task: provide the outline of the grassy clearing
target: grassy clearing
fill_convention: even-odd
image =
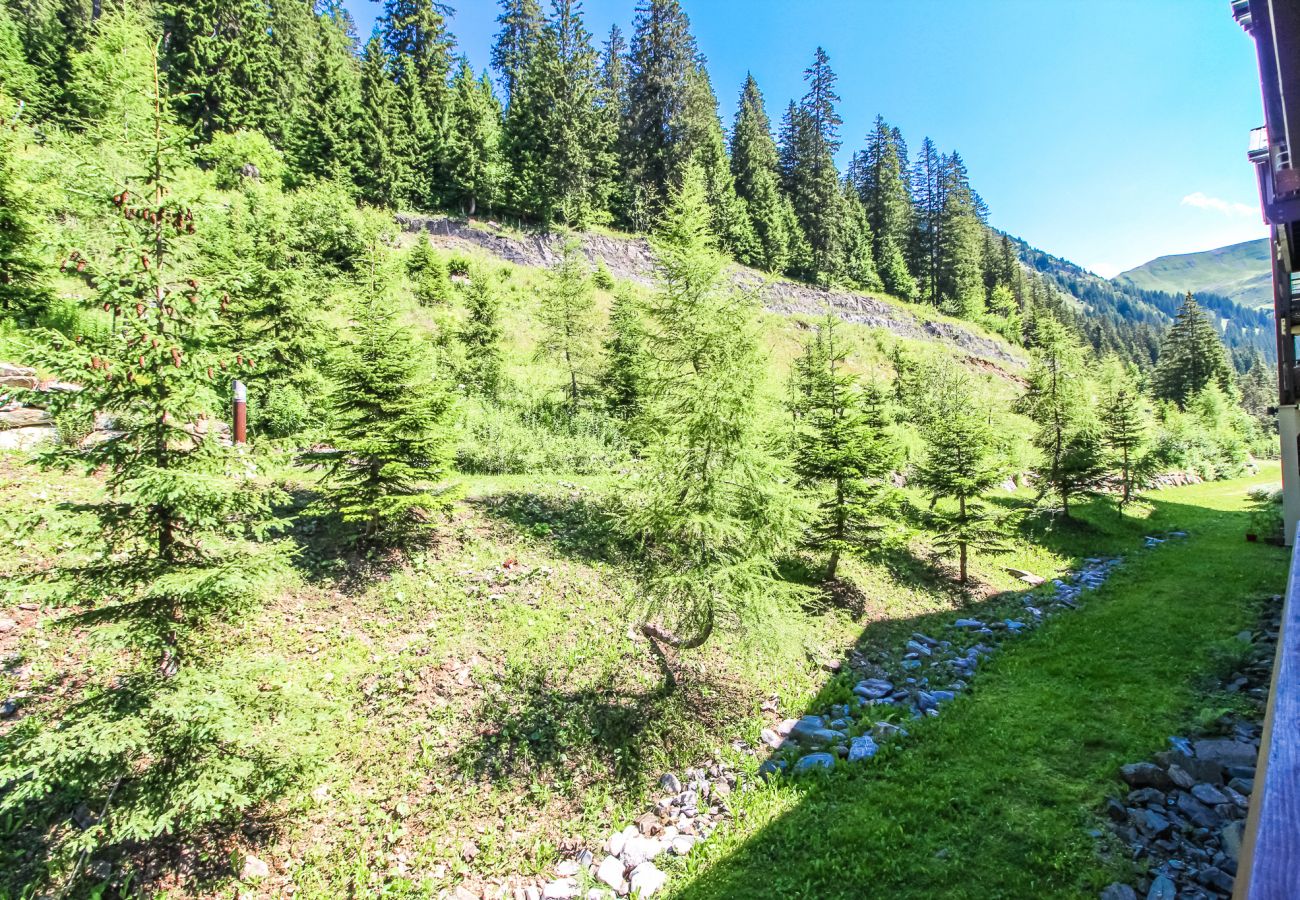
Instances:
[[[795,782],[780,782],[746,794],[741,818],[689,862],[690,878],[677,881],[678,900],[711,898],[887,896],[893,898],[1089,897],[1124,871],[1121,857],[1102,862],[1091,830],[1104,795],[1117,789],[1117,765],[1150,756],[1216,701],[1203,693],[1217,667],[1231,664],[1234,634],[1253,625],[1258,598],[1282,589],[1286,553],[1275,547],[1245,543],[1245,488],[1276,472],[1253,478],[1166,490],[1152,496],[1146,519],[1117,520],[1112,510],[1088,509],[1086,525],[1036,536],[1057,551],[1081,554],[1124,552],[1130,559],[1080,612],[1059,617],[1034,635],[1009,647],[976,681],[975,691],[936,718],[917,725],[905,748],[888,748],[873,765]],[[1186,529],[1190,540],[1138,552],[1144,531]],[[924,630],[935,617],[919,615],[906,625]]]

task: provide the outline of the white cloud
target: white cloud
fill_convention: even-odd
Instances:
[[[1217,212],[1229,217],[1244,217],[1258,215],[1258,210],[1253,206],[1238,202],[1232,202],[1220,198],[1208,196],[1199,190],[1183,197],[1180,204],[1184,205]]]
[[[1089,270],[1102,277],[1108,279],[1113,277],[1121,272],[1126,270],[1125,268],[1110,262],[1099,262],[1088,266]]]

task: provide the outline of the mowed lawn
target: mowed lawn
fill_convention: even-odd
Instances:
[[[1274,465],[1256,477],[1166,490],[1151,496],[1151,517],[1118,525],[1112,512],[1092,511],[1098,532],[1077,528],[1069,538],[1085,556],[1090,537],[1105,551],[1127,538],[1128,562],[1078,611],[1060,615],[1033,635],[1012,644],[978,675],[972,692],[935,719],[917,724],[910,739],[862,767],[842,765],[828,776],[783,781],[743,798],[739,820],[712,839],[674,883],[676,900],[716,898],[994,898],[1094,897],[1108,882],[1130,874],[1121,854],[1108,858],[1098,852],[1099,811],[1106,795],[1121,789],[1115,772],[1122,763],[1151,757],[1217,702],[1207,692],[1245,647],[1235,636],[1256,624],[1261,598],[1283,591],[1288,552],[1278,547],[1245,542],[1249,486],[1278,480]],[[1144,552],[1141,534],[1186,529],[1189,538]]]

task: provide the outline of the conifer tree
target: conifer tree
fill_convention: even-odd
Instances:
[[[82,804],[99,812],[94,828],[83,831],[58,830],[52,840],[83,855],[234,821],[284,787],[296,768],[291,747],[274,745],[268,728],[277,712],[221,668],[220,632],[261,596],[286,567],[282,544],[264,541],[277,523],[270,508],[280,495],[255,479],[247,450],[219,444],[214,415],[229,402],[221,372],[257,370],[254,360],[212,342],[211,328],[225,313],[220,295],[191,277],[185,266],[194,249],[195,216],[173,188],[175,171],[189,162],[182,131],[172,129],[155,59],[150,62],[155,125],[146,141],[124,148],[140,170],[104,207],[114,218],[112,250],[76,256],[96,291],[94,302],[112,313],[112,326],[73,337],[47,331],[36,362],[46,371],[83,388],[51,397],[59,414],[88,418],[97,413],[114,417],[116,433],[110,441],[56,447],[41,460],[47,466],[103,473],[103,495],[84,504],[63,538],[64,559],[53,575],[56,605],[70,607],[63,624],[99,630],[122,653],[100,674],[94,671],[55,723],[33,713],[8,734],[0,765],[0,782],[7,785],[0,807],[6,816],[30,813],[34,803],[63,815]],[[61,872],[67,889],[76,886],[81,862]]]
[[[1063,517],[1070,518],[1070,498],[1095,491],[1105,475],[1098,425],[1083,370],[1082,349],[1062,325],[1053,319],[1041,325],[1026,392],[1020,402],[1020,409],[1033,420],[1036,427],[1033,442],[1043,460],[1036,468],[1041,494],[1054,491],[1060,500]]]
[[[741,262],[752,265],[759,261],[758,241],[748,209],[738,196],[721,126],[717,113],[717,102],[705,68],[700,64],[688,79],[688,100],[683,116],[683,145],[689,148],[693,160],[704,171],[707,197],[713,214],[713,229],[725,251]]]
[[[415,68],[413,59],[407,55],[392,60],[392,67],[396,80],[396,105],[399,113],[391,147],[404,175],[405,201],[421,208],[430,209],[439,205],[441,181],[438,166],[443,157],[442,141],[445,135],[435,123],[426,104],[425,94],[414,74]]]
[[[500,299],[490,273],[484,266],[471,267],[468,281],[464,286],[466,317],[458,335],[464,348],[465,368],[462,377],[471,391],[494,400],[500,391],[502,376],[500,309]]]
[[[606,407],[612,414],[625,421],[632,421],[640,414],[646,391],[646,372],[645,327],[636,294],[629,284],[624,283],[616,287],[610,312],[608,335],[603,346],[604,362],[601,377],[601,388]]]
[[[842,553],[856,554],[878,539],[879,516],[889,496],[889,477],[899,457],[897,445],[884,430],[883,393],[877,385],[864,386],[844,368],[848,354],[836,336],[836,316],[828,313],[794,365],[790,405],[795,417],[795,469],[806,483],[829,486],[830,495],[821,503],[807,540],[810,547],[829,554],[825,579],[834,580]]]
[[[481,202],[491,208],[504,178],[504,162],[501,156],[501,109],[486,73],[476,81],[467,59],[462,58],[452,84],[449,127],[446,145],[447,157],[445,163],[451,199],[467,216],[474,216]]]
[[[373,35],[362,54],[360,86],[363,111],[361,127],[361,148],[364,161],[358,179],[362,194],[367,200],[378,205],[395,206],[412,194],[407,166],[416,161],[404,154],[405,142],[399,132],[404,122],[398,94],[380,38]]]
[[[682,148],[681,119],[687,106],[690,77],[696,68],[698,52],[688,19],[678,0],[639,0],[629,54],[626,134],[621,149],[621,169],[624,174],[620,220],[634,231],[646,231],[654,223],[671,187],[679,181],[681,170],[690,157]]]
[[[757,264],[767,271],[780,274],[786,271],[790,261],[793,238],[789,231],[794,219],[793,209],[780,188],[777,151],[761,93],[755,80],[750,74],[743,88],[731,138],[731,163],[738,196],[745,202],[758,242]]]
[[[627,70],[627,46],[621,30],[617,25],[613,25],[602,48],[599,69],[599,92],[597,104],[600,131],[595,143],[595,172],[597,202],[603,218],[611,217],[619,203],[620,181],[620,160],[626,133],[625,125],[628,93]]]
[[[331,369],[336,386],[332,401],[334,426],[330,441],[334,450],[325,482],[327,500],[337,509],[343,522],[356,527],[359,541],[366,544],[395,544],[435,525],[434,517],[448,508],[455,494],[447,482],[455,445],[452,418],[454,410],[453,395],[408,330],[395,320],[377,245],[371,245],[368,282],[357,312],[358,322],[351,339]]]
[[[943,161],[932,140],[926,137],[912,170],[911,192],[914,210],[914,226],[910,249],[910,269],[916,276],[919,299],[936,307],[940,306],[940,240],[942,232],[942,216],[946,201],[944,194]]]
[[[539,318],[543,331],[538,348],[539,355],[555,359],[563,365],[567,383],[565,393],[571,409],[576,411],[583,395],[589,389],[599,345],[595,325],[594,287],[590,267],[577,239],[569,239],[564,245],[561,258],[549,272],[541,296]]]
[[[886,291],[904,299],[912,299],[916,289],[915,282],[908,268],[906,254],[913,232],[913,211],[909,194],[906,152],[896,129],[892,129],[878,115],[867,147],[857,160],[855,185],[864,205],[871,231],[875,264]]]
[[[15,103],[20,102],[27,106],[34,106],[39,112],[46,89],[41,83],[41,72],[28,61],[22,38],[22,30],[5,3],[0,3],[0,94],[6,95]]]
[[[938,262],[937,281],[941,307],[951,315],[975,321],[983,314],[985,307],[983,271],[983,229],[975,194],[971,191],[964,164],[955,152],[946,158],[943,185],[944,206],[940,215],[937,243]]]
[[[498,74],[504,106],[508,108],[514,95],[517,84],[530,64],[543,30],[544,18],[538,0],[500,0],[501,12],[497,19],[500,29],[497,34],[491,52],[491,64]]]
[[[1173,401],[1182,409],[1192,397],[1212,382],[1228,393],[1233,387],[1232,374],[1220,335],[1192,294],[1188,292],[1170,328],[1162,341],[1152,386],[1155,398]]]
[[[1004,525],[993,516],[981,499],[999,480],[1002,463],[998,455],[996,438],[969,376],[950,363],[931,374],[928,412],[921,429],[925,444],[925,453],[915,472],[915,482],[935,500],[948,499],[955,500],[956,508],[938,508],[935,538],[937,548],[958,551],[958,582],[967,584],[970,549],[994,553],[1004,551]]]
[[[425,237],[421,234],[418,238],[407,259],[407,274],[414,283],[415,287],[414,293],[418,303],[426,307],[442,305],[450,301],[451,287],[446,266]]]
[[[1116,360],[1111,360],[1104,373],[1099,413],[1103,429],[1102,438],[1112,457],[1111,467],[1118,477],[1120,490],[1120,510],[1129,503],[1138,488],[1146,468],[1147,418],[1145,403],[1132,372]]]
[[[821,283],[829,283],[842,275],[844,268],[845,204],[833,156],[840,146],[838,130],[841,122],[835,106],[839,99],[835,91],[836,78],[823,48],[818,48],[813,63],[805,72],[808,91],[797,108],[792,105],[783,124],[781,158],[783,179],[811,252],[808,277]]]
[[[18,179],[15,132],[0,126],[0,315],[22,319],[32,319],[48,305],[49,293],[44,281],[43,267],[36,251],[37,233],[35,223],[35,208],[26,190]],[[0,92],[0,116],[4,116],[6,110],[5,97]]]
[[[861,290],[879,290],[883,284],[873,257],[873,232],[868,220],[867,213],[855,188],[851,184],[845,183],[843,193],[844,214],[842,244],[843,259],[842,264],[842,277],[845,282]]]
[[[299,176],[338,180],[350,185],[359,177],[363,163],[362,156],[363,113],[360,71],[351,50],[351,39],[341,23],[328,16],[321,18],[315,59],[306,86],[303,116],[294,129],[290,153],[294,168]]]
[[[654,240],[662,285],[648,302],[647,345],[654,348],[646,422],[645,465],[630,485],[621,524],[645,549],[650,580],[648,620],[641,628],[659,654],[661,644],[693,648],[706,642],[717,626],[740,626],[778,611],[792,590],[776,577],[772,558],[797,527],[782,465],[764,449],[756,414],[761,365],[756,328],[758,307],[754,299],[730,287],[724,273],[725,260],[712,239],[703,172],[690,165]]]

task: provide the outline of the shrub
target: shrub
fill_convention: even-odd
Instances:
[[[593,274],[593,282],[598,289],[605,291],[613,291],[616,285],[613,277],[603,260],[599,260]]]
[[[256,179],[267,185],[280,186],[284,175],[285,165],[281,152],[260,132],[248,130],[216,134],[202,152],[203,158],[213,173],[217,187],[224,190],[236,190],[245,183],[244,166],[253,166],[257,171]]]
[[[472,267],[472,263],[467,256],[458,253],[454,253],[448,258],[446,266],[449,276],[465,277],[469,277]]]
[[[351,195],[341,186],[332,182],[321,182],[295,192],[291,199],[290,217],[293,247],[341,271],[354,271],[365,254],[367,246],[366,226]]]
[[[582,410],[572,415],[562,406],[539,404],[519,408],[479,402],[468,404],[457,459],[458,468],[469,474],[607,474],[629,464],[630,456],[615,421],[608,416],[591,410]]]

